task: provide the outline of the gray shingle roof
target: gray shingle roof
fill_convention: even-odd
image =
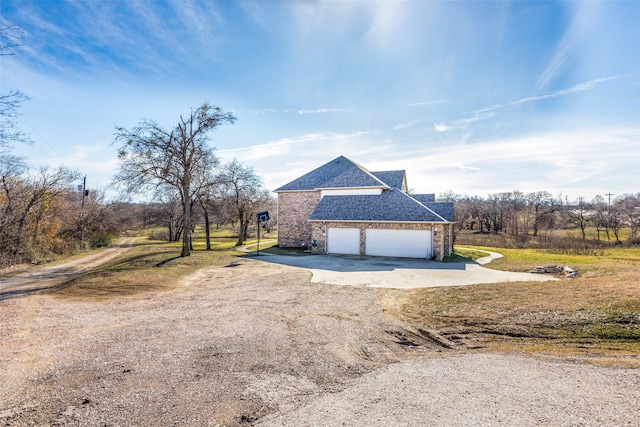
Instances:
[[[386,187],[384,183],[359,165],[343,156],[341,156],[298,178],[274,190],[275,192],[284,191],[295,191],[312,190],[320,188],[338,188],[345,187],[349,188],[358,187]]]
[[[448,221],[452,222],[454,221],[453,216],[453,202],[426,202],[428,203],[423,203],[425,206]]]
[[[394,171],[384,171],[372,172],[372,174],[390,187],[401,189],[403,188],[404,181],[405,177],[405,170],[396,170]]]
[[[311,221],[377,221],[400,222],[444,222],[442,218],[425,206],[398,189],[387,189],[379,195],[324,196],[309,219]]]
[[[428,203],[435,202],[435,194],[411,194],[411,196],[417,200],[422,203]]]
[[[367,171],[356,165],[356,166],[349,169],[332,179],[322,184],[320,188],[340,188],[363,187],[384,187],[385,183],[380,180]]]
[[[448,221],[453,222],[453,203],[445,202],[435,202],[435,194],[411,194],[411,198],[412,197],[417,200],[428,208]]]

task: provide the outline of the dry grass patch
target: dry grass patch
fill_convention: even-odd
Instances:
[[[113,298],[133,296],[148,292],[165,292],[180,286],[179,279],[202,268],[219,265],[225,265],[231,263],[239,253],[233,249],[233,243],[227,241],[214,243],[212,251],[194,250],[189,257],[180,258],[180,245],[177,243],[143,242],[127,253],[88,272],[77,276],[51,289],[51,294],[56,297],[71,300],[94,301],[102,301]]]
[[[482,348],[497,351],[516,351],[531,354],[578,357],[619,362],[624,365],[640,366],[640,263],[637,259],[640,250],[623,249],[618,251],[612,250],[596,265],[593,259],[583,260],[582,267],[588,272],[577,279],[557,282],[527,282],[492,284],[461,287],[421,289],[405,293],[391,292],[384,305],[390,315],[410,324],[435,330],[444,337],[464,348]],[[501,269],[517,269],[531,262],[530,254],[512,255],[516,252],[493,249],[504,254]],[[570,257],[553,259],[557,264],[581,267]]]

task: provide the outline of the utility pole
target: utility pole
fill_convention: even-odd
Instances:
[[[85,199],[86,191],[86,177],[85,175],[83,179],[82,192],[82,202],[81,207],[83,211],[84,208]]]
[[[612,193],[606,193],[605,195],[609,196],[608,197],[608,206],[610,209],[611,203],[611,196],[615,195]]]
[[[80,215],[81,237],[81,249],[84,249],[84,212],[85,198],[88,192],[87,193],[86,186],[86,177],[85,175],[83,179],[82,190],[82,198]]]

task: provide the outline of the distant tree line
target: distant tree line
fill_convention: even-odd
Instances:
[[[0,185],[0,267],[26,262],[33,263],[43,262],[59,255],[69,254],[82,247],[109,246],[114,234],[118,232],[118,219],[110,204],[105,204],[101,192],[89,191],[83,197],[83,191],[75,190],[73,183],[80,177],[77,172],[62,166],[54,169],[42,168],[37,173],[32,173],[22,164],[14,164],[9,169],[3,164]]]
[[[490,194],[486,197],[462,195],[451,192],[447,192],[439,195],[440,201],[449,201],[454,203],[454,240],[462,233],[488,233],[504,235],[509,243],[515,247],[525,247],[529,246],[548,247],[558,243],[558,230],[579,230],[579,240],[607,244],[619,244],[623,243],[640,244],[640,193],[622,195],[612,198],[610,193],[606,198],[599,195],[588,201],[583,197],[570,201],[559,196],[554,198],[551,193],[544,191],[525,193],[517,191]],[[588,229],[595,230],[595,237],[588,238]],[[626,239],[622,239],[621,230],[627,230]]]

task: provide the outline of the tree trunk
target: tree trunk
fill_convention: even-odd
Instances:
[[[242,245],[244,242],[244,228],[245,226],[244,221],[240,221],[240,229],[238,233],[238,241],[236,242],[236,246],[242,246]]]
[[[183,193],[183,197],[182,201],[183,205],[183,228],[182,249],[180,257],[186,257],[190,256],[190,252],[191,244],[190,246],[191,236],[191,208],[190,191],[190,187],[188,184],[184,184],[182,189]]]
[[[206,245],[206,250],[211,250],[210,231],[210,224],[208,211],[204,210],[205,229]]]

